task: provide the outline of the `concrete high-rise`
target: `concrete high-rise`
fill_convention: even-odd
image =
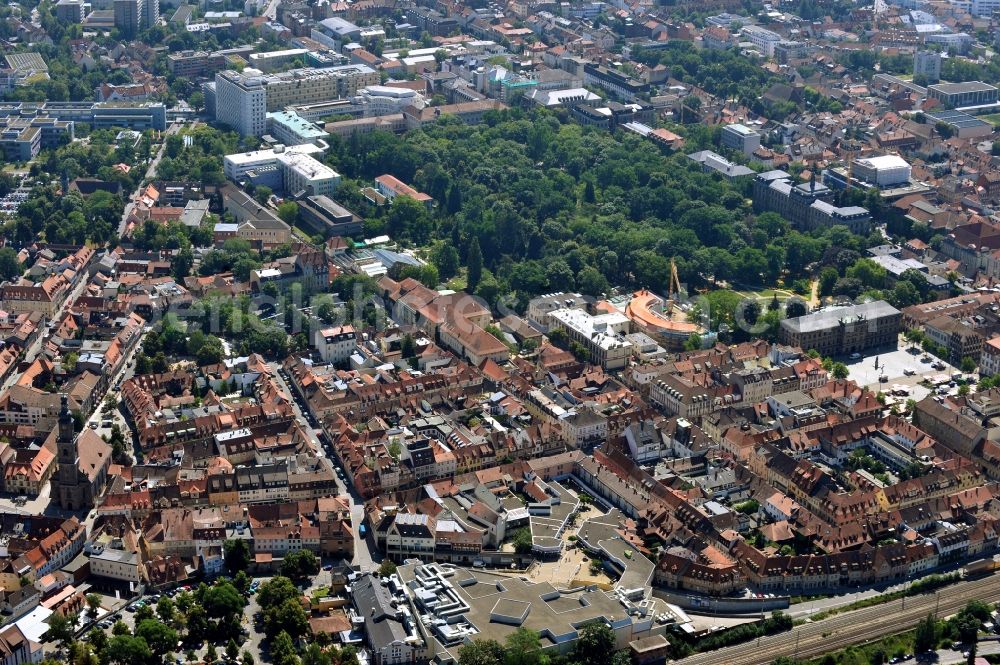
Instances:
[[[218,72],[215,77],[216,89],[216,121],[229,125],[242,135],[262,136],[266,129],[266,89],[264,76],[256,70],[248,69],[241,73],[230,71]]]
[[[160,4],[159,0],[143,0],[143,5],[142,28],[147,29],[157,25],[160,17]]]
[[[228,124],[244,135],[263,135],[266,130],[266,113],[279,111],[291,105],[302,104],[312,104],[354,96],[364,87],[377,84],[379,80],[378,73],[367,65],[348,65],[320,69],[304,68],[267,76],[258,70],[249,68],[240,73],[232,71],[217,72],[215,80],[215,116],[218,121]]]
[[[914,54],[913,69],[913,73],[914,77],[923,76],[927,81],[921,85],[939,83],[941,74],[941,54],[933,51],[918,51]]]
[[[144,4],[143,0],[115,0],[114,5],[114,24],[121,34],[123,38],[130,39],[135,37],[141,30],[143,26]]]
[[[157,24],[159,20],[159,0],[114,0],[114,25],[121,33],[124,38],[129,39],[133,38],[140,32]]]

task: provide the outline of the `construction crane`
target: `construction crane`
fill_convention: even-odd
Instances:
[[[668,283],[668,288],[667,299],[665,305],[665,314],[668,318],[672,318],[673,313],[675,296],[680,296],[681,288],[677,268],[673,257],[670,262],[670,277]]]

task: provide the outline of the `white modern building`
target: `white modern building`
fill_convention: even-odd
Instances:
[[[266,114],[266,132],[280,143],[287,146],[295,146],[310,143],[318,145],[322,147],[326,145],[325,140],[330,134],[316,124],[305,119],[290,111],[281,111]]]
[[[980,17],[991,17],[996,11],[1000,10],[1000,0],[972,0],[970,12],[975,16]]]
[[[769,58],[774,56],[776,45],[782,41],[782,37],[778,34],[772,31],[756,26],[750,25],[742,27],[741,35],[755,46],[759,50],[762,55]]]
[[[348,65],[321,69],[303,68],[275,74],[266,75],[258,69],[248,68],[241,73],[226,70],[215,75],[215,112],[216,120],[230,125],[242,134],[261,136],[266,130],[266,114],[283,110],[291,105],[310,104],[355,96],[362,87],[379,84],[379,73],[365,65]]]
[[[911,173],[911,167],[904,159],[895,155],[885,155],[881,156],[865,158],[854,160],[853,175],[858,179],[881,188],[903,185],[909,182]]]
[[[401,112],[405,107],[412,106],[418,109],[426,108],[427,103],[423,95],[414,90],[380,85],[373,85],[362,88],[358,95],[359,99],[356,103],[362,104],[364,108],[364,117],[370,117],[388,115]]]
[[[224,159],[224,171],[227,177],[237,183],[246,179],[254,172],[276,170],[280,176],[278,186],[287,194],[313,196],[321,195],[332,196],[339,185],[341,177],[338,173],[318,160],[315,155],[322,154],[323,148],[312,143],[287,147],[279,145],[272,149],[227,155]]]
[[[248,57],[248,61],[253,68],[266,72],[274,71],[291,63],[297,58],[304,59],[309,52],[308,49],[300,48],[274,51],[251,53]]]
[[[761,137],[759,133],[745,125],[737,123],[728,125],[724,127],[721,133],[720,138],[722,145],[731,149],[739,151],[746,155],[751,155],[760,145],[760,141]]]
[[[140,580],[140,563],[138,554],[120,549],[105,548],[98,553],[91,554],[89,558],[91,574],[111,579],[138,584]]]
[[[224,172],[227,178],[237,182],[244,179],[250,171],[258,170],[267,166],[277,164],[277,155],[287,152],[299,153],[316,157],[324,152],[321,147],[311,144],[304,144],[288,147],[280,145],[270,149],[231,154],[224,157]]]
[[[245,69],[242,74],[234,71],[220,71],[215,76],[216,118],[218,122],[227,124],[242,135],[262,136],[266,129],[266,101],[267,97],[264,75],[259,70]]]
[[[285,152],[277,155],[277,160],[282,170],[284,191],[290,195],[316,196],[320,195],[333,196],[340,184],[341,176],[331,168],[310,155],[296,152]]]
[[[563,327],[570,339],[581,344],[588,350],[590,362],[601,365],[606,369],[620,369],[626,366],[634,346],[625,337],[631,330],[631,320],[619,312],[594,315],[579,309],[560,309],[550,313],[551,327]]]

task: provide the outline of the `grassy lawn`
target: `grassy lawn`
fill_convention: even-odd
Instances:
[[[807,662],[818,664],[824,664],[832,662],[838,665],[855,664],[861,662],[870,663],[879,662],[876,658],[877,653],[881,654],[882,658],[881,662],[886,662],[891,658],[913,653],[915,631],[909,631],[900,634],[889,636],[877,641],[866,644],[849,647]]]
[[[787,299],[796,295],[792,292],[787,290],[777,289],[765,289],[758,291],[742,290],[738,290],[735,292],[746,298],[751,298],[771,300],[776,294],[779,301]]]
[[[446,289],[450,289],[456,291],[460,291],[465,289],[467,285],[466,278],[462,275],[457,275],[444,284]]]
[[[1000,113],[991,114],[978,116],[976,116],[980,119],[991,123],[995,126],[1000,126]]]

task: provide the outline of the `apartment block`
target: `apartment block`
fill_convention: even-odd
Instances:
[[[212,75],[226,67],[226,59],[224,54],[220,52],[212,52],[187,50],[179,53],[172,53],[167,56],[169,72],[175,76],[192,78]]]

